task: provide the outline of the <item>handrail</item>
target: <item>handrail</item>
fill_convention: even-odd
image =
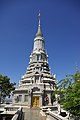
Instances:
[[[15,114],[11,120],[24,120],[24,116],[22,111],[22,107],[20,107]]]
[[[50,116],[51,116],[57,120],[65,120],[63,119],[68,120],[68,116],[64,117],[60,116],[60,115],[50,111],[46,112],[46,114]]]

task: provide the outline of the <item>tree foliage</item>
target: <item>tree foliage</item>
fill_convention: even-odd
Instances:
[[[11,79],[6,76],[4,76],[0,74],[0,103],[2,99],[3,100],[4,100],[6,96],[10,96],[11,91],[12,91],[16,88],[13,86],[17,85],[15,83],[11,83],[10,80]]]
[[[80,74],[78,71],[76,74],[72,75],[67,75],[66,78],[60,81],[59,80],[58,86],[59,84],[58,88],[58,92],[60,95],[60,102],[63,106],[64,108],[65,109],[71,113],[72,114],[76,116],[80,116]]]

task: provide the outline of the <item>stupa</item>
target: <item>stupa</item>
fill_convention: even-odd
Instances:
[[[48,56],[45,49],[45,43],[41,28],[40,18],[40,14],[39,12],[38,19],[38,30],[34,39],[34,44],[32,52],[31,52],[29,64],[27,68],[26,73],[24,74],[19,82],[19,86],[15,89],[13,96],[13,104],[18,105],[23,105],[31,107],[39,107],[47,105],[51,105],[51,96],[55,89],[56,77],[54,74],[51,74],[48,61]]]

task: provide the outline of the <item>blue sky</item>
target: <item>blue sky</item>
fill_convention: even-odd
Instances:
[[[16,81],[18,85],[18,83],[21,78],[21,77],[26,71],[29,61],[29,57],[33,47],[33,44],[38,25],[38,19],[37,15],[39,10],[41,11],[41,24],[43,35],[45,39],[45,47],[49,56],[49,63],[51,70],[51,72],[56,74],[57,75],[57,79],[59,80],[64,78],[66,74],[71,74],[75,73],[76,68],[76,64],[78,64],[80,70],[80,1],[78,0],[27,0],[0,0],[0,74],[6,75],[10,77],[12,82]]]

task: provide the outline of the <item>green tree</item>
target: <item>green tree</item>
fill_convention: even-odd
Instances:
[[[12,83],[10,82],[10,78],[9,78],[6,76],[4,76],[0,74],[0,103],[2,99],[3,101],[7,95],[8,96],[10,97],[11,90],[12,92],[15,88],[14,85],[15,87],[16,83]]]
[[[61,94],[60,98],[60,102],[63,106],[64,109],[68,111],[72,114],[76,116],[80,116],[80,73],[79,72],[75,72],[77,73],[73,75],[67,75],[66,78],[60,81],[59,80],[58,86],[59,84],[58,89],[59,92],[57,93]]]

